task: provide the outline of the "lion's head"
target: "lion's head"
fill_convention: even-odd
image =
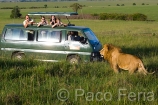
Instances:
[[[110,59],[110,57],[113,56],[111,55],[115,53],[116,54],[121,52],[121,49],[118,47],[114,46],[110,44],[105,44],[102,50],[100,50],[100,54],[105,57],[103,58],[105,59]]]

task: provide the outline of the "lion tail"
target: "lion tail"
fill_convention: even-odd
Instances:
[[[150,74],[154,74],[155,72],[155,71],[150,73],[146,70],[143,64],[144,63],[139,63],[138,73],[139,72],[140,72],[144,74],[145,75]]]

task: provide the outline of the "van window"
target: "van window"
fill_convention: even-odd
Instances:
[[[12,39],[12,29],[7,29],[4,37],[6,38],[4,39]]]
[[[32,41],[34,40],[34,31],[30,30],[14,29],[7,29],[5,35],[5,39],[10,40],[16,40],[23,41],[27,40]]]
[[[61,31],[57,31],[47,30],[39,30],[38,32],[37,41],[51,42],[60,42],[61,40]]]
[[[80,31],[68,31],[67,34],[67,40],[72,41],[80,41],[81,34],[80,33],[79,35]]]
[[[5,39],[14,40],[20,40],[20,35],[21,29],[7,29],[5,35]]]
[[[67,40],[70,41],[79,41],[83,44],[87,43],[86,42],[86,41],[85,37],[84,37],[82,32],[80,31],[68,31],[67,34],[67,38],[68,36]]]

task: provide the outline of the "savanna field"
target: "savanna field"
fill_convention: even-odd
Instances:
[[[158,105],[158,57],[158,14],[158,1],[154,0],[145,0],[141,1],[133,0],[130,1],[126,0],[118,1],[120,0],[116,0],[112,1],[108,0],[106,1],[94,2],[77,2],[82,5],[86,5],[82,9],[77,12],[80,14],[109,13],[126,13],[130,14],[135,13],[141,13],[147,15],[148,20],[155,20],[153,21],[133,21],[111,20],[100,20],[82,19],[70,19],[71,23],[75,24],[77,26],[86,26],[92,29],[102,44],[110,43],[119,46],[125,53],[129,53],[138,56],[142,60],[146,69],[150,72],[155,71],[155,74],[146,76],[136,73],[130,76],[127,71],[120,70],[122,71],[118,74],[115,74],[107,62],[96,62],[82,63],[78,65],[72,65],[64,61],[58,62],[45,62],[35,61],[30,59],[21,61],[15,61],[8,59],[0,58],[0,105]],[[68,6],[76,2],[25,2],[22,3],[18,2],[12,3],[0,3],[0,7],[13,7],[18,5],[20,7],[26,7],[25,9],[21,9],[20,11],[23,17],[29,12],[44,11],[54,12],[55,11],[65,11],[72,12],[73,10]],[[0,9],[0,34],[5,24],[12,23],[22,23],[25,18],[15,19],[10,19],[11,9]],[[32,9],[28,9],[27,7],[36,6],[44,6],[44,4],[47,4],[48,8]],[[118,4],[124,4],[124,6],[115,6]],[[65,19],[61,20],[65,23],[68,21]],[[59,6],[59,8],[54,8],[54,6]],[[131,5],[136,2],[135,6]],[[63,8],[63,6],[67,6],[67,8]],[[143,2],[146,5],[142,5]],[[36,20],[37,22],[40,20]]]

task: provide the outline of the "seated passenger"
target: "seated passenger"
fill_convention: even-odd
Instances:
[[[54,25],[56,22],[56,18],[53,14],[52,16],[51,14],[50,25]]]
[[[44,15],[43,17],[42,15],[41,20],[38,24],[37,27],[44,25],[47,25],[48,23],[45,19]]]
[[[27,16],[26,14],[25,19],[23,22],[24,27],[27,28],[28,26],[29,25],[33,24],[33,20],[32,22],[30,18],[28,14]]]
[[[47,36],[47,31],[41,31],[41,36],[42,38],[46,38]]]
[[[69,31],[68,34],[68,41],[74,40],[74,36],[75,38],[74,33],[73,31]]]
[[[76,41],[80,41],[80,36],[79,36],[77,31],[74,31],[74,40]]]
[[[61,25],[66,26],[68,25],[62,23],[58,17],[56,20],[56,22],[53,26],[52,24],[52,28],[59,26],[63,26]]]
[[[80,36],[79,36],[77,31],[72,31],[70,32],[69,32],[68,36],[68,40],[71,41],[71,40],[74,41],[80,41]]]

